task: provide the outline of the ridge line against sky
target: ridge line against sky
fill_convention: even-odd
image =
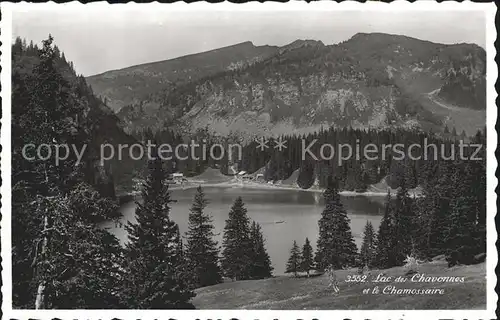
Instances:
[[[77,72],[86,76],[148,63],[173,59],[187,55],[199,53],[250,41],[256,46],[282,46],[297,40],[309,39],[322,41],[326,46],[347,40],[357,33],[371,33],[376,32],[402,35],[443,44],[466,43],[474,43],[485,48],[485,14],[479,11],[459,11],[449,12],[427,11],[389,12],[372,11],[324,12],[315,11],[297,12],[284,11],[270,12],[216,11],[206,12],[200,11],[178,12],[147,12],[107,11],[98,12],[52,10],[41,13],[38,11],[13,12],[13,37],[19,36],[39,44],[49,33],[54,36],[56,45],[65,53],[66,58],[74,63]]]

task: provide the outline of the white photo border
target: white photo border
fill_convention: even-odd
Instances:
[[[112,5],[113,10],[156,10],[167,5],[169,10],[190,11],[196,10],[205,11],[231,10],[242,11],[270,11],[274,10],[287,11],[305,10],[334,11],[398,11],[421,11],[425,10],[438,11],[466,11],[475,10],[484,12],[486,17],[487,101],[486,125],[487,135],[487,249],[486,271],[487,309],[483,310],[254,310],[65,310],[26,310],[12,309],[11,214],[11,57],[12,29],[12,11],[79,10],[98,10],[111,5],[105,2],[83,4],[76,2],[57,4],[53,2],[40,4],[16,3],[0,3],[2,18],[0,24],[1,36],[1,68],[2,99],[1,140],[2,150],[1,159],[2,177],[1,194],[1,226],[2,290],[2,314],[7,319],[15,318],[20,319],[34,318],[39,319],[110,319],[114,318],[129,319],[260,319],[351,319],[496,319],[497,295],[495,291],[497,280],[495,271],[498,261],[498,253],[495,244],[497,240],[497,232],[495,222],[497,196],[495,190],[498,182],[496,177],[497,161],[495,154],[497,143],[497,134],[495,127],[497,121],[496,94],[495,86],[498,68],[495,61],[496,51],[494,44],[497,37],[495,22],[496,5],[494,3],[452,2],[419,1],[412,3],[405,1],[396,1],[391,3],[375,2],[360,3],[353,1],[345,1],[341,3],[320,1],[310,3],[300,2],[276,3],[272,2],[258,3],[234,4],[226,2],[217,4],[202,2],[188,4],[184,3],[162,4],[158,3],[140,4],[133,3]]]

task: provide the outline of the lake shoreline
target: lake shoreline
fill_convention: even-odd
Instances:
[[[233,188],[238,187],[242,189],[255,189],[268,190],[266,189],[275,190],[282,190],[299,191],[319,193],[323,193],[325,189],[313,187],[308,189],[303,189],[298,187],[283,185],[276,185],[259,183],[245,182],[244,183],[238,182],[205,183],[201,181],[197,183],[194,182],[188,183],[182,186],[176,185],[170,185],[168,190],[184,190],[196,188],[199,186],[204,187]],[[364,192],[348,191],[339,191],[339,195],[346,196],[387,196],[387,192],[380,192],[368,191]],[[409,190],[409,195],[417,197],[422,196],[420,192]],[[133,192],[124,196],[128,196],[132,195],[135,196],[141,194],[138,192]],[[397,190],[391,190],[391,195],[396,194]]]
[[[169,190],[173,191],[193,189],[199,186],[206,188],[234,188],[249,189],[272,190],[299,191],[317,193],[323,193],[325,189],[316,187],[312,187],[307,189],[303,189],[297,186],[251,182],[230,181],[213,183],[202,181],[190,181],[183,185],[173,184],[169,185]],[[373,191],[358,192],[354,191],[348,191],[344,190],[339,192],[340,195],[346,197],[357,197],[361,196],[370,197],[383,197],[387,196],[387,191],[383,192]],[[137,191],[133,191],[116,197],[119,199],[120,205],[134,201],[141,193]],[[422,196],[421,192],[414,190],[409,190],[408,192],[411,197],[415,197],[417,198]],[[397,190],[393,189],[389,189],[392,197],[396,194]]]
[[[240,184],[233,181],[208,181],[203,184],[200,178],[196,183],[192,180],[186,183],[183,190],[180,184],[172,185],[170,198],[174,201],[170,203],[169,218],[177,224],[182,235],[189,231],[189,216],[197,186],[201,185],[208,203],[205,212],[211,217],[214,228],[214,240],[222,245],[224,231],[227,219],[235,200],[239,197],[243,199],[247,212],[248,218],[260,224],[267,244],[267,249],[273,265],[275,275],[284,275],[289,247],[294,241],[303,244],[307,237],[310,241],[314,249],[318,235],[318,222],[324,209],[324,200],[320,190],[314,188],[302,193],[288,185],[277,186],[270,186],[247,183]],[[349,217],[353,238],[358,248],[362,243],[362,233],[367,221],[371,222],[377,229],[383,216],[385,197],[341,197],[342,202]],[[98,226],[107,230],[117,238],[123,246],[129,241],[127,230],[123,227],[136,221],[136,203],[142,203],[141,193],[135,192],[135,201],[131,201],[120,206],[119,210],[122,216],[118,221],[106,221]]]

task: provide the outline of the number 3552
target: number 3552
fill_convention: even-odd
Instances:
[[[368,275],[348,275],[346,280],[344,281],[347,282],[366,282],[367,276]]]

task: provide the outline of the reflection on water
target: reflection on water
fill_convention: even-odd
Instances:
[[[217,240],[221,245],[223,230],[231,206],[237,197],[241,196],[248,210],[248,214],[251,219],[261,224],[266,241],[266,245],[275,269],[275,274],[283,274],[290,247],[295,239],[301,245],[307,236],[314,248],[318,234],[318,221],[324,206],[323,198],[321,193],[297,190],[276,190],[233,187],[224,188],[218,187],[204,188],[209,203],[205,211],[212,216]],[[371,221],[377,231],[383,211],[383,197],[371,197],[357,196],[355,197],[341,197],[345,208],[351,221],[351,228],[359,249],[364,226],[367,220]],[[188,214],[196,190],[194,189],[172,191],[172,199],[177,200],[172,205],[171,218],[178,223],[181,233],[187,232]],[[121,210],[123,214],[122,223],[129,221],[135,221],[135,204],[131,202],[122,206]],[[126,232],[122,226],[116,226],[110,223],[104,225],[124,243],[127,239]]]

